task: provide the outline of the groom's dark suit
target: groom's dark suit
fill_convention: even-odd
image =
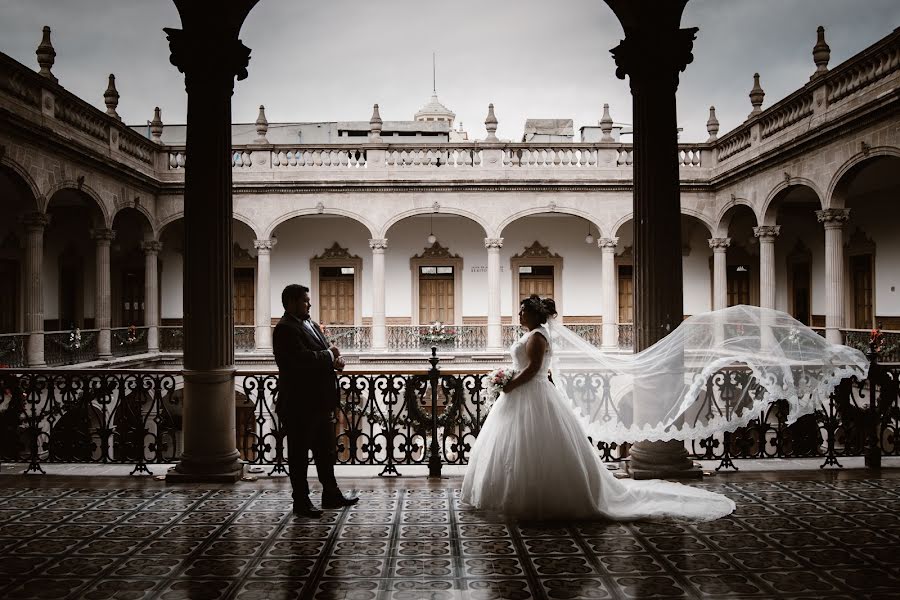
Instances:
[[[323,496],[340,494],[334,473],[336,447],[332,415],[339,402],[339,394],[333,356],[318,325],[310,320],[306,323],[297,317],[285,313],[273,331],[273,352],[279,371],[278,393],[276,411],[287,433],[288,453],[288,464],[295,502],[305,500],[309,492],[307,480],[308,451],[312,450],[319,480],[323,487]]]

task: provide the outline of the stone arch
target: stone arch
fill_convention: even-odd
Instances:
[[[844,200],[841,187],[848,181],[847,175],[869,161],[882,157],[889,157],[900,158],[900,148],[883,146],[866,149],[854,155],[840,166],[829,183],[824,199],[824,208],[844,208]]]
[[[757,221],[762,225],[776,225],[776,220],[777,206],[776,201],[785,194],[796,188],[804,187],[810,189],[815,195],[824,209],[824,197],[817,183],[809,179],[801,177],[792,177],[792,178],[784,180],[777,185],[769,192],[758,213],[756,213]]]
[[[146,218],[148,226],[152,235],[156,236],[157,228],[155,225],[155,218],[144,204],[138,203],[123,203],[115,206],[110,222],[114,223],[116,219],[122,212],[130,209],[136,211],[141,214]]]
[[[536,206],[521,210],[506,217],[496,228],[496,234],[489,235],[488,237],[501,237],[503,230],[512,223],[522,218],[550,213],[556,213],[579,217],[585,219],[592,225],[597,228],[599,238],[605,237],[606,235],[600,222],[592,214],[585,211],[570,207],[552,206]]]
[[[45,212],[48,208],[50,203],[54,195],[59,192],[65,190],[70,190],[83,195],[92,199],[101,214],[103,222],[99,224],[107,228],[111,227],[112,219],[109,208],[103,200],[100,194],[89,185],[85,183],[72,180],[65,180],[53,186],[52,186],[45,192],[46,204],[44,207]]]
[[[727,237],[730,223],[735,211],[739,207],[744,206],[752,212],[758,225],[759,223],[759,217],[751,202],[744,198],[735,197],[722,205],[713,221],[714,225],[711,229],[713,233],[713,237]]]
[[[184,219],[184,212],[182,211],[168,216],[158,223],[154,231],[155,239],[161,239],[165,229],[169,226],[178,221]],[[232,212],[232,219],[242,223],[250,228],[257,237],[258,239],[262,239],[259,235],[259,230],[250,218],[237,212]]]
[[[0,156],[0,168],[5,168],[6,171],[15,176],[13,181],[21,187],[23,191],[27,191],[26,197],[29,198],[33,206],[33,210],[42,212],[46,210],[46,200],[42,203],[42,197],[39,188],[30,175],[22,166],[5,155]]]
[[[423,206],[396,214],[386,222],[378,230],[378,235],[373,237],[380,238],[384,238],[392,226],[401,221],[414,216],[433,214],[434,210],[432,206]],[[492,230],[488,224],[477,214],[457,207],[441,205],[439,211],[440,214],[460,216],[476,223],[484,230],[485,237],[489,237]]]
[[[703,224],[711,234],[716,229],[714,225],[704,213],[696,209],[688,207],[682,207],[679,214],[691,217]],[[629,221],[633,221],[634,214],[631,211],[616,220],[610,230],[610,237],[615,237],[620,228]]]
[[[345,217],[355,221],[359,223],[369,231],[370,237],[380,237],[373,234],[376,230],[373,224],[364,217],[356,213],[338,208],[326,208],[320,211],[318,207],[312,207],[294,210],[279,216],[270,223],[264,228],[263,235],[260,239],[266,239],[270,238],[277,227],[282,224],[296,217],[315,215],[329,215]]]

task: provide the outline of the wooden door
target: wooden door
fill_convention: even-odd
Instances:
[[[553,266],[542,265],[540,266],[525,266],[519,267],[519,302],[532,295],[537,295],[542,298],[554,296],[554,275]]]
[[[729,265],[727,268],[727,302],[729,307],[741,304],[750,304],[750,271],[748,267],[744,265]]]
[[[234,325],[250,326],[255,324],[254,300],[255,298],[255,280],[253,268],[237,268],[234,272]]]
[[[454,323],[454,282],[453,267],[421,267],[419,279],[419,324],[427,324],[435,322],[448,323]]]
[[[0,260],[0,279],[3,283],[3,291],[0,295],[0,333],[14,333],[18,331],[18,307],[20,291],[19,288],[19,265],[18,261],[12,260]]]
[[[145,289],[144,270],[129,269],[122,272],[121,302],[122,316],[121,326],[144,326],[144,297]]]
[[[873,285],[872,266],[873,262],[871,254],[852,256],[850,259],[851,277],[853,292],[854,328],[869,328],[874,326],[873,311]]]
[[[328,268],[322,267],[320,271],[319,284],[319,322],[323,325],[354,325],[354,315],[355,299],[354,295],[355,273],[346,273],[347,268],[335,267]]]
[[[633,267],[630,265],[620,265],[618,268],[618,323],[633,323],[634,317],[633,278]]]

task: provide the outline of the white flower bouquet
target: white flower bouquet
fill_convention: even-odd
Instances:
[[[498,397],[502,391],[504,386],[516,375],[517,371],[509,367],[499,367],[489,373],[486,377],[486,406],[489,408]]]

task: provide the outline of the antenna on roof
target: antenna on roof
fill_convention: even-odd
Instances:
[[[433,94],[437,95],[436,94],[436,69],[435,52],[433,52]]]

